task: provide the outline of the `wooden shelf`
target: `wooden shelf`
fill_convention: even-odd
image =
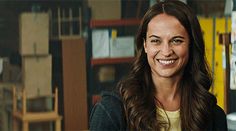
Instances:
[[[97,65],[112,64],[126,63],[130,63],[134,61],[134,57],[126,57],[124,58],[98,58],[100,59],[96,58],[98,59],[93,59],[91,60],[91,64],[92,66]]]
[[[90,23],[90,28],[101,27],[116,26],[128,26],[139,25],[141,21],[140,19],[119,19],[115,20],[91,20]]]

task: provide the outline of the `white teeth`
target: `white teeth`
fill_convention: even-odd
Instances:
[[[159,60],[160,63],[166,65],[174,63],[175,60]]]

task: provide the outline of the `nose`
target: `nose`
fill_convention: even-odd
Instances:
[[[166,43],[163,43],[160,50],[162,55],[163,55],[167,57],[172,55],[173,54],[173,50],[171,46],[168,42],[164,42]]]

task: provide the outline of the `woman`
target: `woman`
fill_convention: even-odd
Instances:
[[[106,129],[119,130],[173,130],[177,131],[184,130],[190,131],[211,130],[227,130],[226,117],[223,111],[216,103],[216,98],[211,94],[208,91],[212,83],[212,79],[205,56],[205,50],[203,38],[199,22],[197,18],[189,7],[180,1],[166,0],[167,1],[157,3],[148,10],[144,16],[137,34],[136,43],[136,58],[131,71],[127,78],[122,81],[118,84],[118,92],[104,94],[102,101],[95,106],[91,115],[90,130],[102,130]]]

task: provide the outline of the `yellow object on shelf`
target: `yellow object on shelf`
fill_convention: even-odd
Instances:
[[[111,37],[112,39],[116,39],[117,37],[117,30],[116,29],[112,29]]]

